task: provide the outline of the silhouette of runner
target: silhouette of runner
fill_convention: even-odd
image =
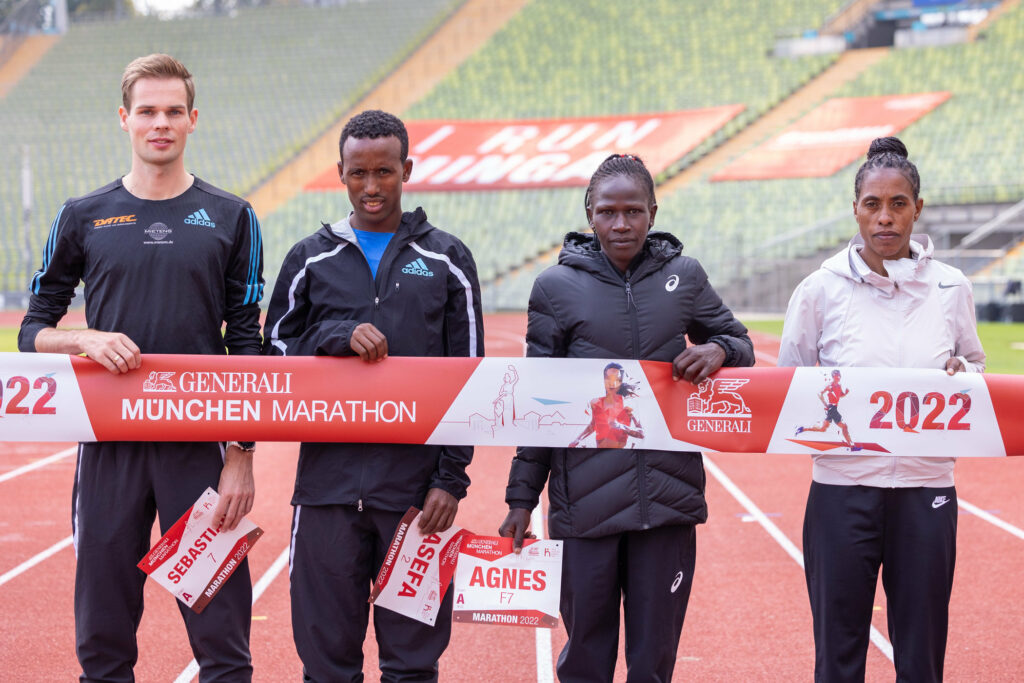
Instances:
[[[825,408],[826,413],[824,421],[816,427],[797,427],[796,432],[797,436],[803,432],[825,432],[828,428],[830,422],[835,424],[840,430],[847,446],[853,451],[858,451],[862,449],[855,444],[850,436],[848,428],[837,408],[838,401],[850,392],[840,385],[841,373],[836,368],[832,372],[832,379],[818,395]]]

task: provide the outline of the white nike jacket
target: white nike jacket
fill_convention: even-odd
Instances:
[[[911,239],[911,258],[883,262],[888,278],[872,272],[860,255],[864,243],[858,234],[844,250],[826,260],[820,269],[808,276],[795,290],[788,305],[778,362],[778,366],[944,368],[946,360],[956,355],[970,372],[983,372],[985,355],[977,335],[975,312],[970,282],[960,270],[932,259],[933,246],[929,236],[913,235]],[[816,454],[814,458],[813,480],[822,484],[886,487],[952,487],[954,458],[864,456],[860,455]]]

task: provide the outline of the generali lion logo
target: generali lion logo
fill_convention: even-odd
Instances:
[[[171,379],[177,374],[173,371],[164,372],[152,371],[143,383],[143,392],[176,392],[177,390]]]
[[[687,428],[693,432],[732,433],[751,433],[752,413],[739,391],[750,379],[730,378],[728,379],[706,379],[698,385],[698,391],[687,399]]]
[[[689,417],[718,417],[751,418],[751,411],[738,390],[750,381],[748,379],[706,379],[698,385],[698,392],[690,396],[687,401],[687,412]]]

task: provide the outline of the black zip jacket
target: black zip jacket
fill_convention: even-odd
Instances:
[[[670,362],[686,348],[686,336],[693,344],[716,343],[725,350],[725,366],[752,366],[753,348],[745,328],[721,301],[697,260],[682,255],[680,242],[669,233],[650,232],[643,249],[624,276],[609,263],[594,235],[568,233],[557,264],[540,275],[533,286],[528,309],[527,352],[528,357],[623,358]],[[695,524],[706,521],[705,478],[700,454],[639,449],[581,449],[520,447],[512,463],[505,499],[510,508],[533,509],[549,476],[549,531],[552,538],[582,537],[589,538],[668,525]]]
[[[350,338],[354,328],[365,321],[374,324],[387,338],[389,356],[482,356],[484,351],[480,291],[475,264],[468,248],[457,238],[430,225],[422,209],[404,213],[400,225],[382,256],[375,279],[347,219],[322,228],[295,245],[285,257],[270,303],[265,328],[264,354],[351,356]],[[422,506],[428,488],[440,488],[461,500],[470,482],[465,469],[472,459],[473,447],[387,444],[302,443],[292,504],[301,505],[343,504],[392,511],[404,511],[411,505]]]

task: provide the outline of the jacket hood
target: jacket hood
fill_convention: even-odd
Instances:
[[[403,212],[400,224],[394,235],[398,238],[411,241],[435,229],[427,220],[425,212],[421,207],[417,207],[413,212]],[[318,233],[337,243],[346,242],[359,245],[350,223],[351,211],[345,218],[332,224],[322,223]]]
[[[616,280],[621,280],[621,276],[604,254],[596,235],[592,233],[569,232],[565,237],[558,260],[559,264],[587,271],[599,277],[607,278],[613,275]],[[675,236],[667,232],[651,231],[647,236],[643,247],[631,265],[629,271],[630,279],[637,279],[659,268],[665,263],[681,253],[683,245]]]
[[[923,270],[931,259],[934,249],[930,236],[920,234],[911,235],[910,243],[912,259],[889,260],[883,261],[889,277],[880,275],[871,270],[859,253],[864,245],[863,238],[858,234],[852,238],[845,249],[825,260],[822,265],[823,269],[850,280],[866,283],[885,290],[919,279]]]

